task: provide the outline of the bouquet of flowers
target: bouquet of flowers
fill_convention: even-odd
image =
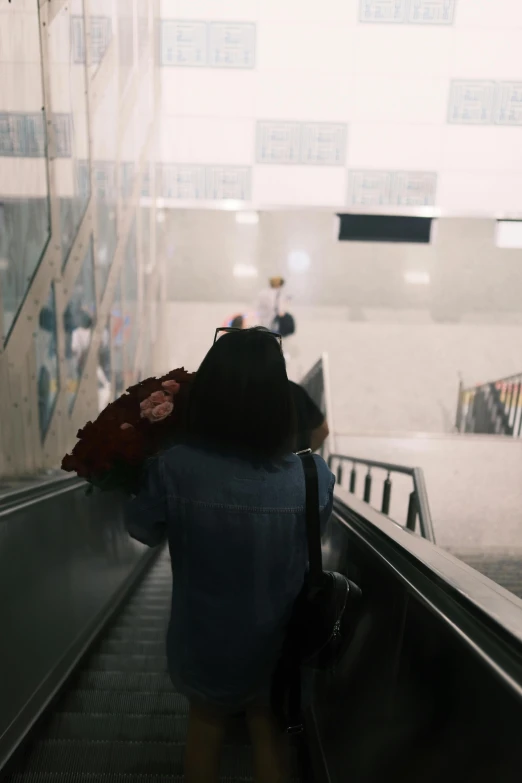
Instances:
[[[189,389],[194,375],[181,368],[174,370],[160,378],[149,378],[129,388],[126,393],[105,408],[94,422],[89,421],[77,434],[78,440],[72,452],[63,458],[62,469],[67,472],[74,472],[90,484],[89,493],[96,487],[104,491],[121,490],[129,494],[137,491],[145,462],[150,458],[179,441],[184,431]]]

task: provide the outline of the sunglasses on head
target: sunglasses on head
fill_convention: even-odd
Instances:
[[[250,331],[235,327],[219,327],[215,329],[214,345],[217,340],[222,334],[229,333],[245,331]],[[256,329],[254,326],[254,329],[260,332],[268,334],[275,338],[279,342],[279,346],[282,347],[282,337],[279,333],[266,329],[262,328]]]

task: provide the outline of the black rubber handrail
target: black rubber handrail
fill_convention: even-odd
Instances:
[[[522,699],[522,603],[518,598],[452,555],[426,540],[414,535],[346,491],[336,494],[334,505],[334,514],[338,522],[348,527],[352,534],[372,550],[388,569],[392,570],[410,592],[415,593],[421,601],[473,650],[475,654],[493,668],[497,676],[505,682],[518,698]]]

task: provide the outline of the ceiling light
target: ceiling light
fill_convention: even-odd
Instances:
[[[406,283],[413,285],[429,285],[431,281],[430,275],[427,271],[411,270],[404,273],[404,279]]]
[[[246,264],[236,264],[233,269],[233,276],[241,278],[253,278],[258,277],[258,270],[255,266]]]
[[[259,222],[259,216],[257,212],[253,211],[240,211],[236,213],[236,223],[243,225],[257,225]]]
[[[309,268],[310,264],[310,256],[306,252],[302,251],[292,251],[288,257],[288,264],[291,270],[297,272],[304,272]]]
[[[522,248],[522,221],[512,220],[502,221],[498,220],[496,224],[496,246],[502,248]]]
[[[242,203],[241,201],[234,199],[227,199],[222,202],[222,209],[229,211],[233,211],[240,210]]]

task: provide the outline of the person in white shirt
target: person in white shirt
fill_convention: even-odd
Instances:
[[[276,317],[285,315],[288,309],[288,299],[284,293],[283,289],[285,282],[282,277],[273,277],[269,279],[269,288],[263,289],[258,296],[257,307],[257,316],[258,324],[268,329],[274,329],[274,322]]]

